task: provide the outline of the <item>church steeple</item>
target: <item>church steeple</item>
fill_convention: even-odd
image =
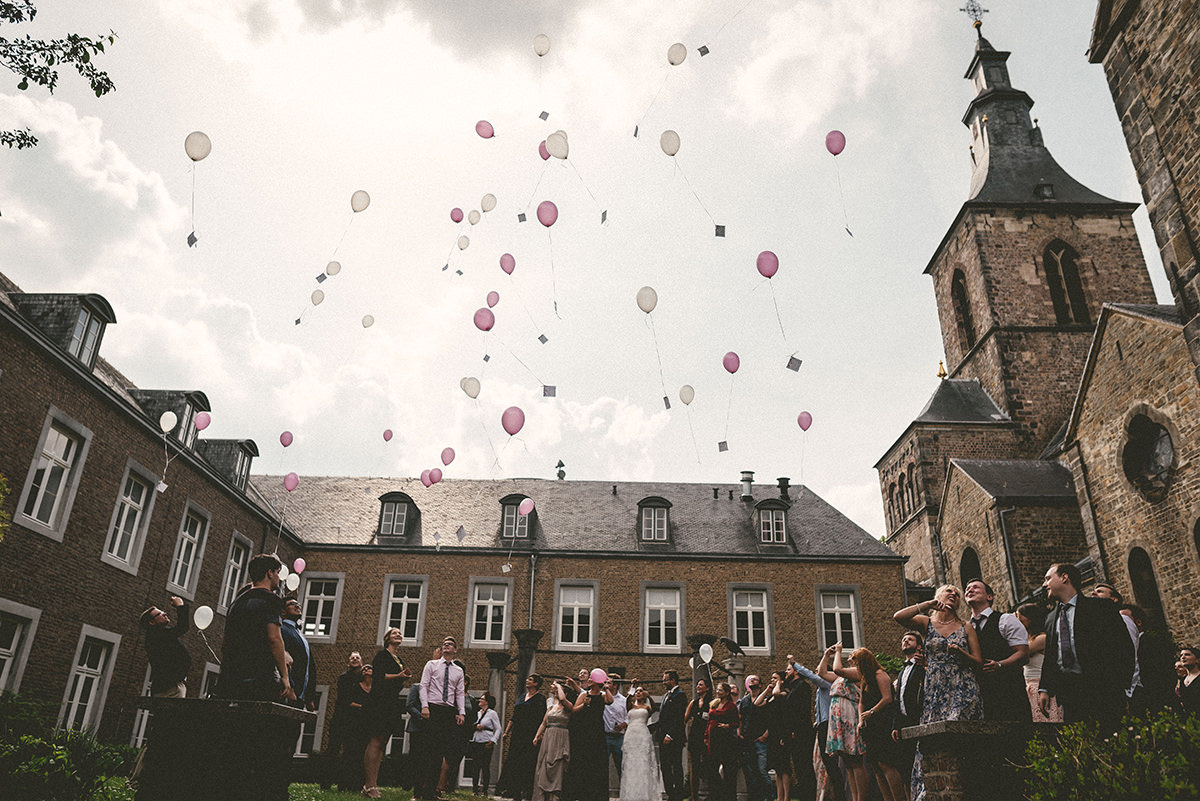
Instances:
[[[1035,101],[1025,92],[1013,87],[1006,64],[1011,52],[996,50],[983,35],[977,21],[978,36],[973,57],[964,77],[972,82],[976,92],[963,118],[972,135],[972,177],[968,201],[1011,204],[1050,204],[1125,205],[1092,191],[1067,174],[1056,162],[1044,145],[1041,131],[1029,113]]]

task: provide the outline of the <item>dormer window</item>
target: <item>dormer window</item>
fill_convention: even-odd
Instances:
[[[85,366],[91,367],[93,363],[103,326],[101,319],[94,313],[85,307],[80,307],[68,347],[69,352],[80,360]]]
[[[191,448],[194,443],[197,434],[194,421],[195,415],[195,409],[190,401],[185,403],[184,409],[176,433],[179,440],[185,448]]]
[[[760,525],[760,539],[763,544],[786,544],[786,510],[782,509],[765,508],[759,511]]]
[[[504,503],[503,510],[502,537],[510,539],[528,539],[528,531],[529,515],[520,515],[519,502],[513,503]]]
[[[407,536],[413,503],[410,497],[402,493],[390,493],[381,497],[381,509],[377,535],[381,538],[390,537],[402,537]]]
[[[639,504],[639,532],[641,541],[649,543],[666,543],[670,541],[669,512],[671,504],[665,498],[651,497],[642,500]]]
[[[248,479],[252,458],[252,454],[242,447],[239,447],[236,452],[236,462],[234,474],[234,484],[240,489],[245,489]]]

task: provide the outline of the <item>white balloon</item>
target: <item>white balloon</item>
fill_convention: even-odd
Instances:
[[[688,664],[689,664],[689,668],[693,670],[695,669],[695,662],[694,657],[689,657]]]
[[[174,429],[178,422],[177,415],[171,411],[164,411],[159,419],[159,426],[163,433],[168,433]]]
[[[546,150],[553,156],[561,160],[565,160],[568,156],[569,148],[567,138],[565,133],[558,131],[546,137]]]
[[[294,591],[300,586],[300,575],[293,573],[287,576],[285,583],[286,588],[290,591]]]
[[[367,313],[362,319],[362,326],[365,328],[369,328],[374,324],[375,320],[373,316]]]
[[[465,249],[469,246],[470,242],[469,238],[465,235],[461,235],[457,241],[457,245],[460,251]]]
[[[286,580],[286,579],[290,572],[286,565],[281,563],[279,570],[279,577],[281,581]]]
[[[481,215],[479,211],[472,209],[468,214],[468,221],[471,225],[475,225],[481,220]]]
[[[325,297],[324,293],[321,289],[317,289],[312,292],[311,297],[311,301],[314,306],[320,305],[323,301]]]
[[[351,201],[351,205],[353,212],[357,213],[366,209],[370,203],[370,196],[365,190],[357,190],[352,194]]]
[[[460,382],[460,386],[465,393],[473,399],[478,397],[481,389],[481,385],[478,379],[474,377],[464,377]]]
[[[639,308],[644,312],[648,314],[653,311],[657,304],[658,300],[656,291],[647,285],[638,290],[636,297],[636,301]]]
[[[325,272],[329,276],[335,276],[341,271],[342,267],[338,261],[330,261],[327,265]]]
[[[681,142],[678,134],[672,130],[665,130],[660,137],[660,146],[665,154],[674,157],[679,150]]]
[[[212,608],[207,605],[203,605],[196,608],[193,613],[193,622],[196,628],[202,631],[208,628],[211,624],[214,618],[214,613]]]
[[[550,50],[550,38],[544,34],[537,34],[533,40],[533,49],[536,55],[539,57],[545,56]]]
[[[694,388],[690,385],[684,385],[680,388],[679,395],[680,399],[685,405],[689,405],[694,400],[695,394]]]
[[[210,154],[212,147],[211,141],[207,135],[200,131],[196,131],[187,135],[184,144],[185,152],[192,161],[196,162],[201,161]]]
[[[483,212],[491,212],[496,206],[497,200],[494,194],[489,193],[484,195],[481,201],[481,208]]]
[[[702,661],[707,664],[711,662],[713,655],[713,650],[710,644],[705,643],[700,646],[699,651],[699,655]]]
[[[681,43],[675,43],[669,47],[667,55],[668,63],[673,66],[677,66],[685,61],[687,53],[687,49],[685,45]]]

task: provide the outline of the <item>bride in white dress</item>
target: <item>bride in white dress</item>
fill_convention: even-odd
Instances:
[[[652,705],[647,691],[642,687],[637,687],[634,691],[628,714],[628,722],[622,750],[623,760],[620,784],[620,801],[662,801],[663,785],[654,745],[648,723],[652,710]]]

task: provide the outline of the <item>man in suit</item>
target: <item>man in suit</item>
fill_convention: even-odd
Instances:
[[[1054,696],[1064,711],[1064,721],[1068,723],[1086,719],[1099,721],[1101,736],[1114,731],[1126,709],[1126,690],[1131,684],[1134,660],[1132,643],[1116,605],[1105,599],[1082,597],[1077,590],[1082,579],[1078,568],[1069,563],[1056,563],[1048,569],[1043,584],[1050,598],[1058,603],[1046,620],[1047,641],[1039,692],[1040,707],[1043,715],[1048,717],[1050,696]]]
[[[899,744],[903,757],[897,759],[897,766],[906,782],[911,781],[911,773],[916,746],[916,740],[901,740],[900,729],[920,724],[923,707],[925,670],[923,656],[923,642],[921,633],[910,631],[902,635],[901,650],[906,660],[897,678],[893,690],[893,695],[897,702],[893,707],[892,739]]]
[[[678,686],[678,673],[674,669],[663,672],[662,680],[665,690],[662,699],[658,722],[654,725],[653,736],[655,742],[659,744],[664,787],[669,801],[681,801],[688,792],[684,782],[682,764],[682,754],[685,738],[684,715],[688,701],[687,694]]]
[[[1031,723],[1031,710],[1021,667],[1028,661],[1029,648],[1027,631],[1014,614],[996,612],[992,607],[994,592],[990,586],[980,578],[969,580],[964,589],[964,597],[972,611],[971,623],[977,631],[984,662],[981,671],[977,676],[984,705],[985,720],[1006,720]]]

